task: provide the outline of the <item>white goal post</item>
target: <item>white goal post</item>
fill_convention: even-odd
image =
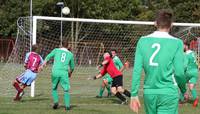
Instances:
[[[76,18],[66,18],[56,17],[40,16],[33,16],[33,42],[37,43],[36,42],[36,40],[37,34],[36,36],[37,30],[37,20],[51,20],[66,21],[79,22],[83,22],[98,23],[108,23],[112,24],[110,23],[115,24],[131,24],[146,25],[154,25],[154,22],[148,21],[132,21],[116,20],[110,20],[96,19],[92,19]],[[200,25],[200,23],[173,23],[174,26],[181,26],[196,27],[196,26],[199,27]]]
[[[39,32],[38,29],[38,21],[42,21],[40,20],[47,21],[56,21],[61,22],[59,21],[67,22],[71,22],[73,24],[72,22],[76,22],[89,23],[112,24],[129,25],[154,25],[154,22],[146,21],[131,21],[115,20],[111,20],[95,19],[91,19],[75,18],[67,18],[55,17],[39,16],[33,16],[33,25],[32,42],[34,44],[36,44],[37,40],[37,32]],[[181,27],[186,27],[183,29],[188,29],[188,27],[200,27],[200,23],[173,23],[174,26]],[[34,97],[35,95],[34,88],[35,90],[35,82],[31,84],[31,97]],[[85,50],[89,50],[87,53],[89,53],[90,49],[85,46],[84,48]],[[88,58],[90,58],[90,55],[88,54]],[[74,29],[75,28],[70,29],[73,31]],[[74,34],[77,35],[78,37],[78,34]],[[72,37],[74,36],[69,36]],[[125,35],[124,38],[126,37]],[[46,27],[45,25],[44,27]],[[92,43],[91,41],[90,43]],[[102,43],[101,44],[102,46]],[[80,55],[81,57],[81,54]]]

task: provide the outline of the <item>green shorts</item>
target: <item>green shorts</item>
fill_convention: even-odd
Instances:
[[[178,114],[178,103],[179,97],[177,92],[177,95],[173,95],[157,94],[144,94],[144,100],[145,110],[146,114]]]
[[[69,73],[65,71],[55,70],[56,71],[52,71],[52,77],[51,75],[52,84],[52,88],[53,90],[57,89],[59,82],[64,91],[68,91],[70,88],[70,84],[68,74]]]
[[[105,74],[105,77],[104,75],[103,80],[107,80],[108,82],[108,84],[112,84],[113,79],[111,78],[109,74]]]

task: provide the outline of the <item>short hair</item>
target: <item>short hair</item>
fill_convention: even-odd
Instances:
[[[68,44],[68,40],[64,40],[62,43],[62,46],[66,48],[68,48],[69,42]]]
[[[112,56],[111,51],[106,51],[108,50],[104,51],[104,53],[108,53],[112,59]]]
[[[115,49],[111,49],[111,51],[115,51],[116,54],[117,52],[117,50]]]
[[[160,10],[157,15],[156,20],[157,27],[162,29],[163,28],[170,28],[173,21],[173,14],[170,12],[166,10]]]
[[[32,50],[33,52],[37,52],[38,50],[38,45],[34,44],[33,46],[32,44]]]

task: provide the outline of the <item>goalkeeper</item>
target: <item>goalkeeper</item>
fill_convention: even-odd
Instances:
[[[108,53],[110,52],[105,52],[107,53],[104,53],[104,61],[102,63],[103,68],[102,69],[98,75],[94,76],[94,79],[97,79],[103,76],[107,73],[112,77],[113,81],[112,80],[111,90],[114,95],[122,101],[121,105],[122,104],[126,104],[127,103],[127,99],[121,94],[127,95],[125,96],[130,97],[130,92],[122,87],[123,85],[123,76],[121,72],[116,68],[112,59],[112,54]]]
[[[190,90],[192,96],[193,106],[194,107],[196,107],[198,104],[198,100],[199,100],[197,96],[196,86],[195,88],[198,78],[198,65],[197,65],[195,53],[191,50],[189,48],[189,44],[185,42],[184,45],[185,58],[184,61],[186,81],[187,81],[189,90]],[[179,100],[183,101],[184,100],[184,95],[186,97],[185,99],[188,99],[188,97],[189,96],[185,93],[181,93],[181,97],[180,97],[181,99]]]
[[[64,92],[64,96],[65,110],[70,110],[70,96],[69,91],[70,87],[69,76],[70,78],[74,69],[74,57],[73,53],[72,53],[67,49],[68,47],[68,41],[63,41],[62,46],[64,46],[60,48],[56,48],[47,55],[44,62],[43,66],[45,66],[48,60],[49,61],[52,57],[54,60],[51,77],[52,83],[52,93],[54,105],[53,104],[53,109],[57,109],[59,104],[58,103],[59,100],[58,95],[57,88],[59,83],[60,83],[62,88],[63,88]],[[68,68],[70,67],[70,69]],[[68,70],[69,69],[69,72]]]
[[[100,88],[99,95],[95,97],[100,98],[102,98],[103,93],[105,89],[106,88],[108,92],[108,95],[106,96],[110,97],[111,95],[111,89],[110,91],[112,83],[113,80],[107,72],[103,78],[102,84]],[[116,53],[118,52],[114,49],[112,49],[111,52],[113,60],[114,63],[116,68],[122,72],[123,72],[124,68],[124,67],[121,61],[117,55]],[[99,64],[98,69],[100,69],[101,65],[100,66]]]

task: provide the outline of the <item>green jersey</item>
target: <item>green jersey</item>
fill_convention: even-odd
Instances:
[[[121,61],[118,56],[114,56],[113,60],[116,68],[119,70],[123,67],[123,65]]]
[[[189,50],[185,52],[185,57],[184,62],[185,66],[184,64],[185,68],[185,72],[186,80],[190,82],[191,83],[197,84],[196,83],[198,79],[198,66],[196,60],[196,56],[194,52],[190,50]]]
[[[140,85],[140,83],[142,70],[143,68],[145,73],[144,86],[144,94],[178,94],[178,89],[177,84],[181,87],[185,88],[185,82],[184,73],[183,58],[184,60],[183,51],[183,43],[181,40],[174,37],[170,35],[166,32],[162,32],[156,31],[155,32],[147,36],[141,37],[137,44],[135,56],[134,66],[132,78],[132,87],[131,96],[137,96]],[[180,88],[182,89],[180,90],[186,90],[184,89]]]
[[[187,63],[185,63],[187,67],[187,71],[188,70],[196,69],[194,70],[198,69],[198,66],[196,60],[196,56],[194,52],[190,50],[188,50],[187,52],[186,50],[185,57],[186,55],[186,59],[185,62]]]
[[[47,61],[48,61],[52,58],[54,58],[53,69],[52,67],[53,72],[54,70],[58,70],[67,71],[68,73],[69,66],[72,71],[74,70],[74,65],[75,67],[74,62],[74,57],[72,53],[70,51],[65,48],[55,48],[54,50],[49,53],[45,59]]]

